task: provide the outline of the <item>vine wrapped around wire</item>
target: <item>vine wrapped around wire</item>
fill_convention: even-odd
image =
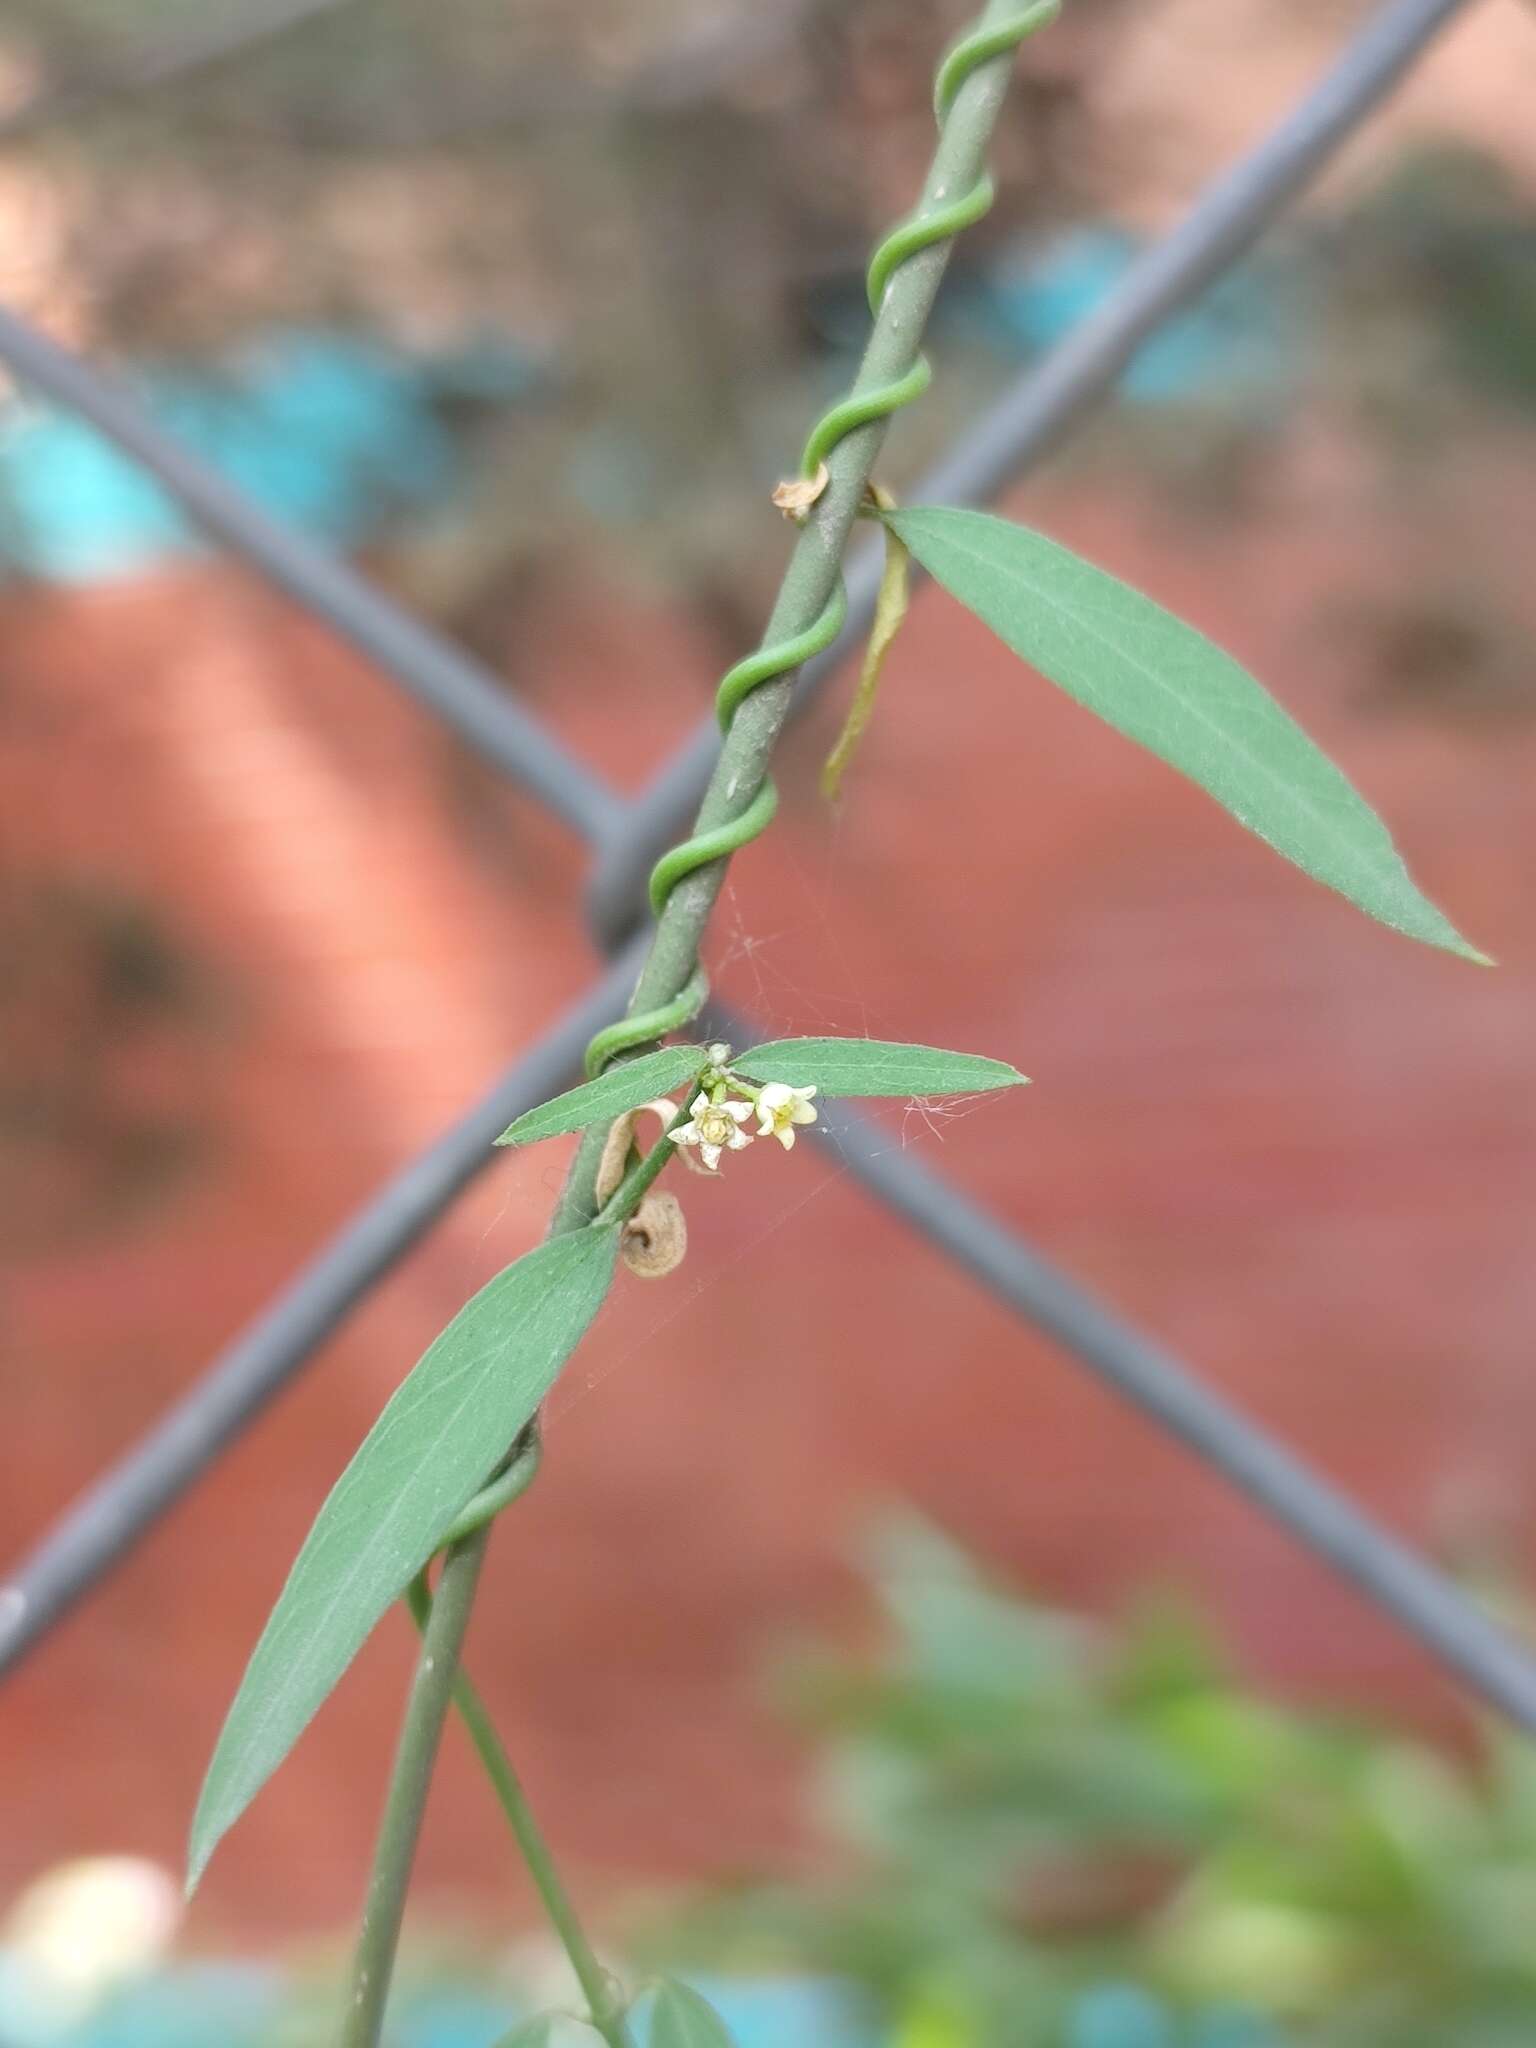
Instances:
[[[939,203],[923,202],[881,240],[869,262],[866,284],[871,313],[878,315],[895,272],[917,253],[977,222],[994,202],[993,180],[983,171],[965,193]],[[742,702],[760,686],[799,667],[838,637],[848,609],[841,576],[830,599],[810,628],[762,646],[729,669],[717,689],[716,711],[722,732],[728,732]],[[767,828],[777,810],[777,788],[768,774],[738,816],[671,847],[655,864],[648,885],[653,912],[659,918],[676,886],[688,875],[752,842]],[[934,113],[942,131],[963,84],[979,66],[1013,49],[1058,13],[1060,0],[1032,0],[1009,20],[973,25],[951,48],[937,72]],[[847,434],[914,401],[931,382],[931,365],[922,355],[901,378],[849,395],[828,408],[811,429],[801,457],[801,476],[812,480],[832,451]],[[697,961],[687,984],[671,1001],[617,1020],[594,1035],[585,1052],[586,1073],[593,1079],[619,1054],[645,1046],[688,1023],[704,1007],[710,983]],[[533,1481],[538,1465],[538,1431],[530,1427],[498,1473],[465,1507],[450,1534],[458,1542],[491,1520]]]
[[[994,184],[984,170],[964,193],[941,202],[923,201],[882,239],[869,261],[866,284],[871,313],[878,315],[894,275],[914,255],[977,222],[993,205]],[[723,733],[728,732],[742,702],[760,686],[799,667],[838,637],[848,610],[841,576],[821,614],[807,630],[764,645],[729,669],[717,689],[716,712]],[[674,846],[655,863],[649,882],[650,903],[658,919],[676,887],[689,874],[748,845],[766,829],[777,810],[777,789],[769,774],[737,816]],[[1031,0],[1009,19],[975,24],[952,45],[936,75],[934,105],[942,132],[962,86],[978,67],[1012,50],[1058,14],[1060,0]],[[926,390],[933,372],[921,355],[904,376],[838,400],[813,425],[801,456],[802,477],[815,479],[828,455],[847,434],[912,402]],[[704,1007],[710,983],[697,960],[687,984],[671,1001],[630,1015],[595,1033],[584,1054],[587,1076],[594,1079],[615,1056],[650,1044],[690,1021]],[[450,1541],[461,1541],[486,1524],[530,1484],[538,1469],[539,1441],[536,1423],[524,1432],[497,1474],[464,1508],[450,1533]]]
[[[917,253],[979,221],[994,202],[994,183],[984,171],[963,195],[921,204],[880,242],[868,265],[867,290],[871,312],[878,314],[894,274]],[[847,600],[841,578],[819,618],[804,632],[766,644],[733,666],[719,685],[715,706],[722,731],[727,733],[742,702],[765,683],[796,669],[835,640],[846,620]],[[767,775],[737,817],[675,845],[658,860],[648,881],[652,910],[659,918],[676,886],[688,875],[746,846],[767,829],[779,801],[772,775]],[[960,36],[941,64],[935,84],[935,116],[942,131],[964,83],[978,67],[1015,48],[1058,14],[1060,0],[1031,0],[1010,19],[977,24]],[[801,473],[810,480],[845,435],[910,403],[926,390],[932,375],[930,363],[922,355],[900,379],[849,395],[831,406],[813,426],[802,454]],[[596,1033],[586,1051],[586,1070],[593,1078],[618,1054],[650,1044],[698,1014],[708,994],[708,978],[698,965],[686,986],[671,1002],[624,1018]]]

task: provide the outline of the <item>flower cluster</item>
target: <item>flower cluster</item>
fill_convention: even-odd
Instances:
[[[732,1073],[729,1066],[730,1047],[720,1044],[709,1047],[710,1065],[702,1076],[686,1120],[673,1126],[667,1136],[679,1147],[698,1147],[704,1171],[715,1172],[724,1151],[742,1151],[756,1137],[775,1137],[785,1150],[793,1149],[797,1127],[814,1123],[818,1114],[810,1099],[818,1092],[814,1085],[797,1088],[776,1081],[760,1087]],[[745,1127],[755,1114],[758,1123],[755,1133]]]

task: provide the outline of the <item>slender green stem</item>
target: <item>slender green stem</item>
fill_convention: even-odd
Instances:
[[[450,1555],[435,1599],[408,1711],[373,1876],[344,2048],[375,2048],[417,1828],[487,1531],[483,1530]],[[850,428],[827,453],[828,483],[801,529],[768,624],[765,646],[810,632],[841,588],[841,562],[886,433],[884,412]],[[870,394],[909,382],[917,389],[922,333],[948,262],[951,243],[947,235],[906,253],[886,283],[851,398],[855,410]],[[788,669],[755,687],[736,709],[695,825],[699,835],[730,826],[765,788],[770,757],[787,716],[796,672]],[[923,194],[922,209],[937,210],[976,187],[1012,69],[1011,50],[1000,40],[997,55],[970,71],[946,105],[943,126]],[[726,854],[686,874],[671,888],[629,1008],[630,1016],[676,1003],[695,975],[700,946],[727,868]],[[606,1131],[597,1128],[584,1135],[552,1219],[553,1234],[590,1222]],[[999,31],[1019,18],[1019,0],[988,0],[979,27]],[[473,1559],[469,1572],[454,1572],[455,1560]]]
[[[842,556],[864,501],[871,472],[885,437],[887,420],[878,416],[847,433],[827,454],[828,484],[799,532],[764,639],[771,644],[812,628],[838,589]],[[912,374],[920,359],[921,336],[949,259],[951,242],[947,238],[917,250],[890,276],[854,386],[854,397],[889,386]],[[736,712],[696,820],[696,833],[707,833],[740,816],[745,798],[763,785],[774,746],[788,713],[796,672],[788,671],[752,690]],[[629,1008],[631,1014],[667,1004],[688,984],[728,864],[724,857],[686,876],[671,890]],[[1012,66],[1012,54],[1006,51],[973,72],[961,86],[943,127],[924,189],[923,201],[936,207],[975,186],[983,171],[986,148],[1003,101]],[[557,1206],[554,1229],[563,1231],[591,1218],[604,1132],[585,1135]],[[1018,18],[1018,0],[990,0],[982,25],[993,26]]]
[[[686,1102],[678,1110],[650,1150],[628,1168],[623,1178],[604,1203],[599,1213],[604,1223],[619,1222],[634,1214],[650,1187],[666,1167],[674,1163],[677,1157],[676,1147],[669,1141],[670,1131],[686,1121],[689,1113]]]
[[[481,1697],[461,1667],[453,1681],[453,1701],[502,1808],[549,1919],[561,1941],[587,2005],[591,2024],[611,2048],[633,2048],[621,1992],[594,1952],[518,1778]],[[424,1573],[414,1580],[406,1595],[410,1610],[425,1638],[434,1604]]]
[[[409,1881],[436,1752],[453,1693],[460,1649],[467,1628],[488,1539],[488,1525],[447,1551],[408,1700],[355,1953],[350,1999],[339,2036],[340,2048],[375,2048],[380,2039]]]

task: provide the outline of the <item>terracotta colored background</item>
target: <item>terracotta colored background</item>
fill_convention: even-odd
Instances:
[[[1532,1535],[1536,1045],[1536,733],[1515,696],[1394,691],[1349,619],[1433,578],[1449,538],[1530,642],[1528,441],[1467,446],[1422,489],[1404,489],[1321,427],[1298,434],[1244,520],[1191,510],[1100,465],[1014,506],[1198,621],[1265,676],[1386,812],[1421,882],[1502,965],[1489,974],[1381,932],[1249,841],[1200,796],[1030,677],[932,591],[918,602],[839,815],[814,794],[830,708],[789,745],[780,828],[739,863],[717,926],[722,985],[772,1030],[864,1030],[1002,1053],[1036,1077],[1027,1097],[934,1118],[891,1109],[890,1144],[915,1146],[1407,1532],[1426,1541],[1492,1527],[1522,1548]],[[583,860],[562,829],[472,767],[373,676],[231,571],[197,567],[140,584],[5,604],[0,813],[17,902],[45,875],[152,906],[195,971],[184,1000],[73,1067],[71,966],[46,961],[6,1016],[13,1064],[74,1117],[7,1152],[7,1469],[0,1546],[12,1553],[143,1427],[378,1179],[471,1098],[591,971],[575,915]],[[1253,1669],[1291,1689],[1375,1702],[1447,1725],[1452,1702],[1421,1656],[1240,1503],[869,1203],[816,1143],[743,1156],[720,1186],[689,1185],[691,1260],[669,1283],[624,1283],[553,1403],[546,1474],[499,1536],[472,1658],[552,1826],[592,1883],[798,1854],[793,1748],[752,1701],[758,1658],[779,1633],[859,1615],[840,1549],[866,1504],[904,1495],[1050,1595],[1099,1604],[1160,1575],[1208,1593]],[[403,1368],[465,1294],[534,1239],[562,1164],[558,1146],[499,1163],[238,1449],[0,1695],[0,1893],[63,1853],[128,1847],[175,1862],[203,1762],[242,1662],[317,1501]],[[341,1921],[356,1901],[407,1658],[406,1629],[390,1622],[223,1854],[197,1908],[204,1936],[241,1940]],[[529,703],[608,774],[632,785],[701,710],[720,652],[575,562],[535,593],[508,664]],[[424,1847],[427,1886],[488,1901],[513,1881],[455,1742]],[[126,1206],[98,1182],[91,1134],[116,1120],[194,1135]]]

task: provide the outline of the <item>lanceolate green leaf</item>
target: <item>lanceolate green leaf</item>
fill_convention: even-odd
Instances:
[[[195,1886],[217,1843],[280,1764],[383,1614],[437,1547],[447,1529],[532,1414],[594,1316],[613,1278],[618,1231],[587,1228],[553,1239],[507,1268],[473,1297],[431,1345],[387,1405],[318,1513],[257,1646],[220,1735],[194,1817],[189,1853],[189,1887]]]
[[[650,2026],[650,2048],[734,2048],[733,2037],[716,2011],[699,1993],[686,1984],[674,1979],[664,1979],[657,1987],[651,2007]]]
[[[996,1059],[920,1046],[856,1038],[798,1038],[768,1043],[733,1057],[732,1066],[757,1082],[783,1082],[798,1087],[813,1086],[826,1096],[916,1096],[969,1093],[1025,1084],[1028,1078],[1011,1066]]]
[[[669,1092],[700,1073],[707,1062],[707,1050],[701,1046],[670,1046],[632,1060],[617,1062],[598,1077],[548,1101],[517,1119],[495,1142],[499,1145],[515,1145],[581,1129],[598,1122],[606,1123]]]
[[[945,508],[912,508],[885,516],[927,571],[1031,665],[1101,717],[1196,782],[1275,850],[1388,926],[1464,957],[1486,961],[1415,887],[1384,825],[1339,771],[1249,674],[1219,648],[1153,602],[1045,537],[988,514]]]

